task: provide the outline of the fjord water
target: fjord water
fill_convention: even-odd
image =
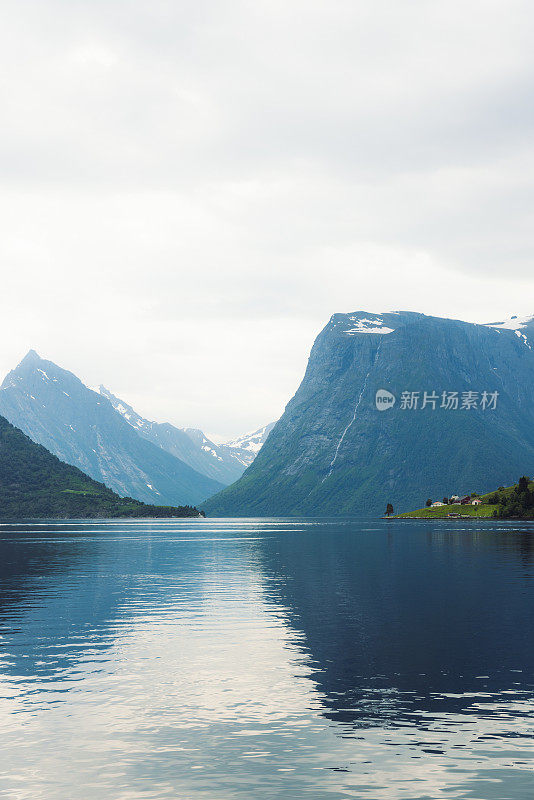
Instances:
[[[71,800],[173,798],[184,800],[249,800],[436,799],[521,800],[534,794],[534,528],[530,523],[247,519],[239,520],[89,521],[25,522],[0,526],[0,796],[15,800]]]

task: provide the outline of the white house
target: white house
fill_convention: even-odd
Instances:
[[[446,505],[442,502],[440,501],[436,501],[431,504],[431,507],[440,507]]]
[[[471,503],[473,506],[477,506],[481,504],[482,503],[481,499],[477,498],[474,498],[471,502]]]

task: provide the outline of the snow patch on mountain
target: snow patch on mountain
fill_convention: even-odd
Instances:
[[[533,332],[534,330],[534,316],[518,317],[520,316],[514,316],[509,319],[501,322],[491,323],[486,325],[499,331],[508,330],[514,332],[519,339],[530,349],[533,350],[534,338]],[[528,332],[525,333],[525,328]],[[530,334],[530,340],[528,334]]]
[[[202,451],[209,453],[211,456],[221,461],[223,460],[212,447],[209,446],[208,441],[209,440],[204,440],[204,443],[201,447]]]
[[[347,335],[370,334],[377,334],[386,335],[392,333],[395,329],[389,326],[390,321],[389,317],[400,312],[387,312],[376,314],[371,314],[367,313],[356,313],[341,315],[335,315],[330,319],[331,324],[342,333]],[[387,317],[387,323],[383,318]]]
[[[350,320],[355,323],[354,326],[343,332],[348,335],[363,334],[388,334],[394,332],[394,329],[388,327],[383,324],[383,320],[379,319],[363,318],[358,319],[351,316]]]
[[[255,455],[259,452],[275,423],[271,423],[257,430],[230,441],[226,442],[224,446],[233,449],[246,451]]]
[[[514,316],[507,320],[500,322],[488,323],[487,326],[492,328],[510,330],[518,332],[522,329],[534,323],[534,316],[521,317]]]

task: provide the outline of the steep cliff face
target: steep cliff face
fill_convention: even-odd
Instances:
[[[209,500],[205,507],[210,515],[359,514],[383,512],[388,501],[399,511],[418,506],[428,498],[477,490],[485,491],[502,484],[513,483],[519,474],[534,472],[534,353],[528,321],[519,332],[502,321],[497,328],[403,312],[377,315],[364,312],[334,315],[314,343],[303,382],[254,462],[239,481]],[[396,402],[379,411],[376,398],[380,389],[394,396]]]

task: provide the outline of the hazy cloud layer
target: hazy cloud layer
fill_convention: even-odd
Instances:
[[[333,312],[357,309],[406,308],[478,321],[534,312],[533,227],[534,126],[532,32],[534,10],[528,2],[428,2],[358,1],[150,2],[30,0],[4,3],[0,39],[2,58],[0,150],[1,262],[2,266],[0,366],[5,373],[31,347],[79,373],[88,383],[104,382],[149,416],[232,436],[276,417],[298,384],[314,336]]]

